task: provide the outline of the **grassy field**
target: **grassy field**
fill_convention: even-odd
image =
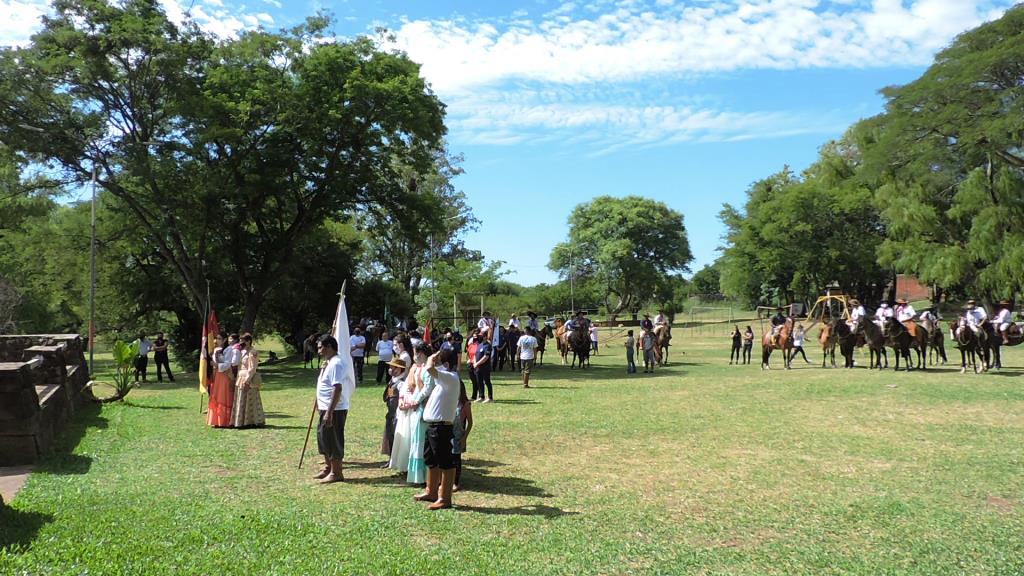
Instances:
[[[947,368],[910,373],[828,370],[801,365],[790,371],[727,365],[727,338],[686,339],[672,350],[673,365],[654,374],[626,376],[622,351],[602,352],[587,371],[563,369],[550,355],[528,391],[510,373],[496,378],[496,404],[474,405],[476,424],[466,457],[465,490],[456,494],[456,510],[430,513],[409,498],[415,490],[380,469],[379,445],[384,413],[379,386],[358,388],[347,428],[350,457],[344,485],[318,486],[311,478],[317,459],[311,452],[302,471],[296,468],[309,416],[315,374],[292,363],[266,367],[263,398],[270,424],[262,430],[218,430],[205,427],[192,377],[131,392],[127,402],[86,411],[65,439],[62,451],[45,461],[7,511],[0,512],[0,574],[653,574],[1024,574],[1024,351],[1007,351],[1004,372],[978,376]]]

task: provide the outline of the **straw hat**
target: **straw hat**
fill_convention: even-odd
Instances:
[[[895,301],[897,305],[898,304],[904,305],[908,303],[906,299],[902,298],[900,298]]]
[[[406,369],[408,367],[399,359],[393,359],[385,364],[389,366],[402,369]]]

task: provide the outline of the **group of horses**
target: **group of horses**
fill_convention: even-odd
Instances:
[[[585,368],[590,365],[591,342],[589,330],[584,324],[578,324],[571,330],[563,318],[559,318],[554,321],[554,334],[563,365],[569,363],[571,369],[576,367],[578,361],[579,368]],[[668,364],[668,351],[672,337],[670,325],[666,324],[654,327],[653,331],[655,338],[655,353],[658,364],[663,366]],[[551,326],[545,324],[545,329],[551,332]],[[571,351],[572,359],[570,363],[568,356]]]
[[[823,353],[822,368],[831,360],[831,367],[836,367],[835,352],[838,347],[846,368],[854,368],[854,354],[857,348],[865,347],[869,348],[869,369],[889,368],[887,348],[892,348],[895,355],[895,369],[899,371],[901,358],[906,370],[926,368],[930,361],[931,365],[947,363],[942,325],[935,321],[916,322],[912,328],[890,316],[881,326],[868,319],[863,319],[856,334],[843,319],[823,319],[818,339]],[[1004,344],[1002,338],[991,324],[986,322],[977,333],[968,327],[965,318],[961,317],[948,325],[956,336],[955,344],[961,354],[961,373],[972,367],[977,374],[993,368],[1001,369],[1001,348]],[[763,337],[762,369],[770,369],[769,359],[774,349],[782,350],[785,368],[789,369],[795,352],[792,339],[794,327],[793,319],[788,317],[776,339],[769,330]],[[1024,342],[1024,337],[1015,326],[1010,335],[1010,346]],[[912,361],[911,350],[916,354],[916,362]],[[807,331],[818,321],[814,320]]]
[[[913,328],[893,318],[887,318],[881,326],[867,319],[862,320],[856,333],[843,319],[822,319],[818,339],[821,349],[821,368],[826,367],[827,361],[831,360],[831,367],[836,368],[836,347],[844,360],[844,368],[853,368],[853,357],[858,347],[866,346],[868,350],[869,369],[890,367],[887,348],[892,348],[896,358],[895,370],[900,370],[900,359],[907,372],[913,368],[926,369],[929,364],[946,364],[945,338],[941,325],[935,321],[927,321],[913,324]],[[993,368],[1002,368],[1000,349],[1004,343],[991,324],[986,322],[977,333],[967,325],[967,321],[963,316],[948,325],[955,338],[955,344],[961,354],[961,373],[972,367],[977,374]],[[780,348],[785,369],[791,368],[796,352],[793,345],[794,319],[787,318],[776,339],[769,330],[762,339],[761,369],[770,369],[769,360],[773,351]],[[1010,334],[1010,345],[1016,345],[1024,341],[1024,336],[1015,325]],[[808,326],[807,331],[819,321],[815,320]],[[910,351],[916,355],[915,362],[911,358]]]

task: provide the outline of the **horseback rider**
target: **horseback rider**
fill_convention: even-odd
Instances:
[[[849,300],[849,304],[851,308],[850,313],[850,319],[848,324],[853,332],[856,333],[859,331],[861,325],[860,320],[866,316],[866,312],[863,306],[856,298]]]
[[[893,317],[893,311],[886,302],[882,302],[876,311],[874,323],[878,325],[880,329],[883,328],[887,319]]]
[[[963,316],[967,326],[976,334],[980,340],[985,338],[986,334],[982,328],[987,321],[988,317],[987,311],[981,306],[977,305],[976,299],[969,299],[966,304]],[[954,334],[954,338],[958,335],[961,329],[959,326]]]
[[[782,328],[786,324],[787,318],[783,313],[784,308],[780,307],[775,310],[777,310],[775,315],[771,318],[772,332],[772,338],[773,346],[778,347],[779,345],[779,338]]]
[[[998,331],[1001,336],[1004,345],[1010,344],[1008,331],[1012,325],[1012,303],[1007,300],[1003,300],[998,303],[997,307],[999,311],[993,320],[993,324],[996,326]]]
[[[643,319],[640,324],[641,329],[645,331],[653,331],[654,327],[649,314],[645,313]]]
[[[566,323],[566,330],[571,332],[580,329],[584,329],[589,330],[590,326],[590,321],[585,316],[585,312],[581,310],[576,312],[576,315]]]
[[[916,312],[912,306],[908,303],[906,299],[901,298],[896,301],[897,305],[895,311],[896,319],[906,326],[911,336],[916,338],[916,324],[914,321],[914,317],[916,316]]]
[[[539,332],[539,327],[537,319],[537,314],[532,311],[528,311],[527,315],[529,318],[526,324],[527,328],[532,328],[535,332]]]
[[[665,326],[669,324],[669,321],[663,310],[659,310],[658,314],[654,320],[654,326],[656,327],[661,326]]]

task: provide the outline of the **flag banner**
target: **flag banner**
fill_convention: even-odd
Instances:
[[[347,388],[351,390],[355,388],[355,382],[354,367],[351,352],[351,346],[349,324],[343,287],[339,300],[336,315],[333,334],[338,343],[338,356],[342,363],[344,376],[345,380],[342,384],[343,388]]]
[[[500,326],[499,317],[495,316],[492,321],[490,327],[492,334],[492,345],[495,349],[500,345],[499,338],[499,333],[498,326]]]
[[[428,344],[432,344],[432,338],[431,334],[432,330],[432,318],[427,320],[427,322],[425,327],[423,341]]]
[[[199,392],[202,394],[208,394],[210,373],[217,368],[212,364],[213,352],[216,347],[216,338],[220,332],[220,328],[215,313],[211,310],[206,322],[203,327],[200,352],[199,375]]]

